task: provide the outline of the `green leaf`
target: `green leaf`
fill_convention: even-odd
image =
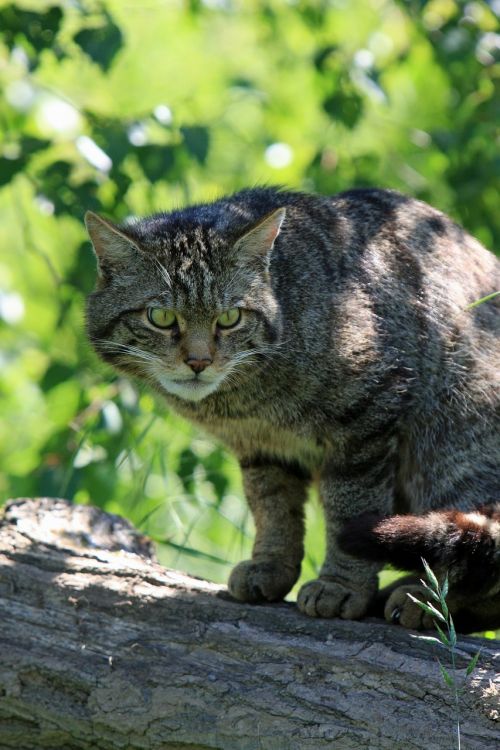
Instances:
[[[444,581],[441,588],[440,597],[442,602],[445,600],[448,594],[449,587],[448,574],[449,573],[447,573]]]
[[[469,663],[466,670],[466,677],[470,676],[477,664],[481,653],[480,649],[472,658]]]
[[[437,602],[441,604],[441,599],[438,593],[435,592],[424,580],[420,579],[420,582],[422,585],[426,590],[427,594],[428,594]]]
[[[437,618],[446,624],[446,620],[442,613],[433,605],[429,602],[427,602],[428,611],[433,615],[433,617]]]
[[[116,55],[123,45],[123,36],[121,30],[113,21],[110,15],[106,13],[105,24],[96,28],[89,28],[81,30],[75,35],[74,40],[80,47],[86,55],[92,59],[103,71],[107,71],[111,66]]]
[[[440,604],[441,610],[445,619],[447,619],[449,615],[449,610],[445,600],[443,597],[440,597]]]
[[[456,646],[457,641],[457,637],[455,628],[453,620],[451,614],[448,619],[448,625],[450,642],[452,647]]]
[[[25,159],[21,158],[12,159],[8,159],[4,157],[0,157],[0,186],[7,184],[12,180],[14,176],[23,170],[26,164]]]
[[[176,148],[169,146],[146,145],[136,148],[136,153],[144,173],[150,182],[154,183],[160,180],[168,180],[176,164]]]
[[[426,611],[430,611],[428,605],[424,602],[423,602],[412,595],[411,593],[407,592],[407,596],[416,604],[422,609]]]
[[[420,640],[432,643],[440,645],[441,643],[440,639],[434,636],[430,636],[418,635],[419,636],[415,636]]]
[[[191,126],[189,127],[182,127],[181,132],[183,136],[185,145],[189,153],[201,164],[205,164],[208,155],[210,140],[210,136],[208,128],[203,126]]]
[[[327,46],[320,48],[316,53],[313,60],[315,68],[322,73],[327,65],[328,60],[336,54],[339,48],[335,45],[327,45]]]
[[[407,591],[407,596],[416,604],[423,610],[432,616],[433,618],[437,618],[446,623],[446,621],[442,614],[429,602],[423,602],[418,599],[408,592]]]
[[[49,141],[32,137],[23,136],[17,143],[19,147],[20,153],[19,157],[14,159],[9,159],[4,157],[0,157],[0,186],[8,183],[19,172],[24,170],[29,162],[28,157],[37,152],[45,150],[50,145]]]
[[[449,674],[439,659],[437,659],[440,668],[443,679],[447,686],[453,689],[455,686],[454,680],[453,679]]]
[[[54,360],[45,373],[45,374],[40,382],[40,386],[44,392],[47,392],[61,383],[68,381],[75,376],[75,368],[69,366],[63,362],[61,362]]]
[[[420,558],[422,559],[422,563],[424,567],[427,578],[432,588],[438,593],[440,589],[438,581],[435,575],[427,562],[424,558]]]
[[[339,90],[327,98],[323,102],[323,108],[328,115],[333,119],[341,122],[351,129],[357,124],[361,117],[363,112],[363,100],[361,96],[354,91]]]
[[[20,9],[16,3],[0,9],[0,30],[5,43],[10,49],[25,38],[35,52],[39,53],[45,48],[52,48],[63,17],[63,13],[61,8],[54,6],[41,13]]]
[[[438,632],[441,642],[448,647],[452,646],[451,645],[450,639],[448,637],[440,627],[437,622],[434,622],[434,626],[435,626]]]

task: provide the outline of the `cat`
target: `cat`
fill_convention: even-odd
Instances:
[[[235,566],[227,583],[232,596],[243,602],[276,601],[286,596],[299,577],[304,550],[304,505],[310,483],[317,483],[326,519],[327,551],[319,577],[303,585],[298,594],[298,609],[311,616],[357,619],[371,612],[377,597],[378,572],[386,561],[418,574],[424,556],[441,580],[449,570],[449,605],[464,629],[500,627],[500,539],[498,298],[470,308],[470,304],[500,288],[500,262],[447,216],[422,202],[385,189],[357,189],[326,197],[268,187],[247,189],[218,200],[117,225],[89,211],[85,220],[98,262],[98,283],[87,304],[87,331],[95,350],[107,363],[152,385],[173,409],[226,444],[239,458],[246,497],[255,521],[256,535],[251,559]],[[385,618],[411,628],[428,627],[429,618],[405,593],[423,593],[415,582],[404,583],[387,592]]]

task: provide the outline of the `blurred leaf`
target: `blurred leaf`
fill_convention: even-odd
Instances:
[[[56,214],[68,214],[81,220],[86,210],[92,210],[96,211],[100,209],[100,203],[96,197],[97,185],[94,181],[88,180],[76,182],[73,176],[73,166],[68,162],[59,160],[49,165],[39,176],[40,192],[53,203]]]
[[[66,281],[81,293],[86,294],[90,293],[95,285],[96,271],[96,263],[95,256],[91,248],[90,241],[86,241],[79,246],[75,256],[74,262],[66,277]]]
[[[97,144],[111,159],[115,168],[117,167],[130,152],[132,147],[127,134],[127,124],[122,121],[114,120],[96,120],[92,114],[90,118],[93,125],[93,138]]]
[[[104,24],[97,27],[84,29],[78,32],[74,37],[74,41],[78,44],[85,54],[89,56],[103,71],[107,71],[111,66],[116,55],[123,45],[123,36],[121,30],[113,21],[110,15],[106,14]]]
[[[40,386],[44,392],[48,392],[54,387],[72,378],[75,374],[75,369],[63,363],[56,361],[54,361],[47,370],[45,374],[40,382]]]
[[[353,90],[346,89],[340,89],[323,101],[323,108],[333,119],[338,120],[345,124],[349,128],[353,128],[357,123],[361,117],[363,112],[363,98]]]
[[[23,136],[20,141],[21,152],[25,157],[30,156],[35,153],[42,151],[50,146],[50,141],[45,139],[41,139],[29,136]]]
[[[205,164],[209,149],[210,137],[208,128],[204,126],[192,126],[188,127],[182,127],[181,132],[184,138],[184,142],[189,153],[201,164]]]
[[[327,61],[332,58],[335,53],[337,52],[338,48],[336,45],[328,45],[321,48],[316,52],[313,59],[314,65],[318,71],[322,72],[325,69]]]
[[[153,183],[160,180],[164,180],[168,178],[175,166],[176,162],[175,156],[176,152],[175,147],[168,146],[146,145],[136,149],[136,154],[139,160],[141,166],[147,178]]]
[[[25,169],[28,161],[28,157],[37,152],[42,151],[48,147],[49,141],[27,136],[22,136],[17,143],[20,152],[18,158],[10,158],[0,157],[0,186],[9,183],[14,176]]]
[[[21,9],[15,4],[0,9],[0,34],[5,44],[10,48],[26,40],[31,47],[36,53],[40,53],[44,48],[53,48],[55,37],[60,27],[63,16],[62,8],[56,6],[50,7],[43,12],[34,12]]]
[[[195,470],[199,463],[199,459],[198,458],[191,448],[185,448],[182,452],[179,458],[178,474],[184,485],[188,494],[194,494],[194,480]]]
[[[13,159],[8,159],[0,156],[0,186],[9,183],[15,175],[24,169],[26,161],[21,157]]]

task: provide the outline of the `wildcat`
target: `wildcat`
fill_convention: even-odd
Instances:
[[[317,482],[326,517],[327,553],[319,577],[300,588],[297,607],[311,616],[357,619],[369,612],[377,593],[377,573],[385,561],[417,573],[423,555],[441,580],[449,569],[449,606],[463,630],[500,627],[500,517],[498,415],[498,298],[469,309],[470,304],[500,287],[500,264],[496,258],[446,216],[423,203],[389,190],[357,189],[327,198],[272,188],[252,188],[211,202],[118,225],[89,212],[85,221],[98,260],[99,278],[87,305],[87,332],[98,354],[118,370],[143,379],[161,393],[174,410],[223,441],[240,459],[245,493],[257,527],[252,559],[236,565],[227,584],[233,597],[246,602],[283,599],[298,579],[303,555],[304,504],[310,482]],[[385,616],[410,628],[430,625],[424,613],[405,594],[419,588],[406,582],[388,593]]]

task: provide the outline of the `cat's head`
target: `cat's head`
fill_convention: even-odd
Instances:
[[[87,304],[87,328],[90,339],[99,355],[115,367],[145,379],[161,391],[189,401],[199,401],[223,385],[227,386],[241,373],[270,354],[279,343],[281,332],[280,310],[272,290],[269,275],[270,253],[285,216],[285,208],[279,208],[252,226],[233,232],[219,231],[202,223],[172,221],[169,215],[154,216],[127,226],[117,226],[93,213],[86,213],[86,225],[97,257],[99,277],[96,290],[90,295]]]

